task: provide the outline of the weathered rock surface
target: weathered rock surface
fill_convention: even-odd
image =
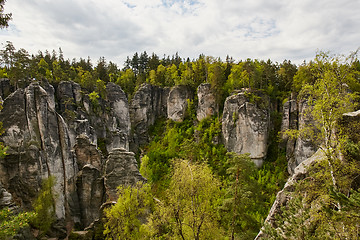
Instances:
[[[108,192],[115,193],[118,185],[123,184],[132,184],[139,180],[144,180],[138,171],[134,154],[129,152],[130,119],[129,108],[126,96],[119,86],[112,83],[106,85],[106,99],[100,98],[96,107],[76,82],[60,82],[55,90],[47,81],[34,82],[24,89],[19,89],[8,96],[4,100],[3,109],[0,113],[0,119],[3,123],[5,131],[0,138],[8,148],[6,157],[0,160],[0,183],[1,189],[0,204],[4,205],[15,204],[26,209],[30,209],[33,201],[37,196],[42,180],[50,176],[55,176],[56,180],[55,190],[56,194],[56,214],[58,227],[63,231],[66,225],[76,223],[85,228],[100,217],[100,207],[106,200],[105,185]],[[105,147],[105,151],[111,152],[114,148],[116,153],[111,153],[107,165],[107,186],[104,182],[105,160],[98,148]],[[120,148],[124,150],[120,154],[115,150]],[[103,145],[99,146],[100,140]]]
[[[147,84],[143,84],[139,89],[134,95],[130,103],[130,114],[132,133],[132,137],[131,141],[132,147],[129,148],[133,151],[137,151],[138,147],[147,143],[149,139],[148,132],[149,126],[153,125],[157,119],[163,117],[167,117],[167,101],[169,89],[165,89]]]
[[[284,104],[283,109],[283,116],[281,130],[284,131],[291,129],[302,131],[306,128],[310,128],[314,125],[314,121],[309,113],[309,107],[307,100],[302,99],[298,102],[294,96]],[[300,163],[308,158],[314,154],[316,150],[319,146],[310,139],[305,137],[302,133],[297,139],[292,139],[284,135],[282,140],[286,150],[286,156],[288,160],[288,170],[289,174],[293,174],[294,170]]]
[[[54,111],[53,107],[52,100],[44,89],[37,83],[32,83],[25,89],[19,89],[4,100],[4,108],[0,113],[0,119],[3,121],[5,132],[0,138],[8,147],[7,156],[1,160],[1,170],[0,168],[1,181],[6,189],[13,195],[15,201],[22,206],[26,208],[30,207],[32,201],[40,187],[41,180],[50,176],[55,176],[56,180],[55,188],[58,195],[56,199],[56,214],[58,218],[64,218],[70,216],[70,206],[76,205],[77,200],[72,198],[72,193],[77,167],[76,161],[73,153],[70,148],[70,141],[67,126],[61,116]]]
[[[120,149],[114,149],[109,155],[106,161],[105,170],[105,178],[104,180],[106,193],[106,197],[108,201],[116,201],[118,197],[116,189],[120,185],[132,185],[139,181],[145,182],[147,180],[139,173],[136,160],[133,152],[128,152],[124,149],[118,148]]]
[[[109,152],[116,148],[123,148],[129,151],[129,142],[131,125],[130,118],[129,110],[129,106],[126,94],[122,90],[120,86],[110,82],[106,85],[107,97],[109,104],[109,109],[111,109],[108,115],[108,120],[106,126],[109,133],[106,137],[108,139],[107,147],[107,151]]]
[[[59,112],[65,116],[65,119],[69,127],[72,146],[75,144],[76,137],[82,134],[87,135],[93,143],[97,144],[98,139],[100,139],[104,142],[107,152],[109,152],[114,148],[122,147],[129,150],[130,121],[128,101],[126,95],[122,90],[121,87],[113,83],[108,83],[106,86],[106,95],[107,99],[98,99],[99,103],[98,106],[93,106],[87,94],[82,94],[80,85],[70,81],[65,82],[60,82],[57,91],[57,97],[59,100]]]
[[[203,83],[201,84],[200,84],[197,90],[198,101],[197,116],[198,121],[200,121],[205,118],[215,115],[218,113],[218,109],[219,107],[217,103],[214,95],[211,90],[211,84],[207,83]]]
[[[284,103],[283,108],[283,113],[281,129],[282,133],[284,133],[287,130],[297,130],[298,128],[298,107],[297,103],[296,98],[292,97],[288,101]],[[286,135],[282,134],[282,147],[285,148],[286,154],[286,156],[288,160],[288,172],[292,175],[293,171],[297,165],[294,157],[295,153],[296,140],[290,138]]]
[[[86,164],[77,175],[77,191],[79,199],[80,207],[80,211],[82,227],[84,228],[88,226],[100,217],[100,206],[104,203],[105,199],[104,188],[104,182],[102,174],[100,170],[94,166],[90,164]]]
[[[222,120],[222,133],[225,145],[228,151],[235,152],[240,154],[249,153],[251,157],[257,166],[261,166],[264,159],[267,153],[270,119],[268,110],[265,106],[269,101],[266,96],[262,96],[263,106],[254,102],[252,104],[245,93],[238,93],[227,98],[225,102]]]
[[[77,162],[80,170],[77,175],[76,185],[77,189],[77,193],[79,200],[79,215],[80,213],[82,227],[84,228],[88,226],[100,217],[100,213],[99,209],[105,200],[104,183],[102,172],[104,159],[101,153],[97,148],[96,145],[92,144],[87,136],[82,135],[76,138],[75,152],[77,157]]]
[[[168,119],[170,119],[174,121],[181,122],[185,119],[188,106],[188,100],[192,100],[192,93],[190,89],[186,86],[183,86],[179,85],[172,88],[169,93],[167,101],[167,115]]]
[[[309,158],[301,162],[294,170],[294,174],[289,178],[284,187],[280,192],[278,192],[275,200],[264,223],[270,224],[274,228],[278,227],[275,225],[276,216],[281,215],[282,211],[281,208],[287,205],[289,200],[291,199],[291,195],[295,189],[295,184],[308,176],[307,168],[312,165],[320,161],[325,158],[324,152],[320,149]],[[266,235],[261,231],[260,231],[255,240],[268,239]]]
[[[16,205],[15,204],[13,200],[12,196],[2,185],[0,181],[0,209],[4,208],[6,207],[11,209],[12,208]]]

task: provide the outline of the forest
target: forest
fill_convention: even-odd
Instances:
[[[220,111],[214,116],[198,121],[196,117],[197,99],[189,100],[186,118],[181,123],[159,118],[149,131],[151,141],[141,147],[135,154],[140,172],[147,180],[134,185],[118,187],[118,200],[111,207],[105,208],[101,223],[93,234],[91,239],[255,239],[261,228],[267,239],[359,239],[360,235],[360,135],[356,126],[341,126],[342,114],[359,109],[360,77],[360,63],[356,51],[347,56],[318,51],[314,60],[297,65],[288,60],[279,63],[268,60],[248,59],[238,61],[229,56],[224,60],[214,57],[201,55],[196,59],[182,58],[177,54],[160,57],[154,53],[149,56],[147,52],[137,53],[126,59],[122,67],[101,57],[94,64],[90,58],[66,59],[61,49],[30,54],[23,48],[18,49],[8,41],[0,52],[1,65],[0,78],[7,78],[15,89],[24,88],[33,82],[45,80],[56,87],[61,81],[72,81],[78,83],[95,106],[100,99],[106,99],[106,84],[111,82],[120,86],[130,102],[139,88],[145,83],[165,88],[179,85],[186,86],[195,94],[200,83],[209,83]],[[226,98],[245,90],[251,102],[262,103],[261,94],[268,96],[271,122],[267,155],[262,166],[257,168],[248,154],[229,153],[221,140],[222,111]],[[284,134],[290,138],[306,137],[317,143],[324,154],[324,159],[308,168],[309,175],[296,185],[293,196],[276,221],[276,227],[264,222],[277,195],[289,177],[286,150],[282,141]],[[45,234],[51,230],[54,214],[51,191],[54,179],[45,180],[31,211],[13,212],[5,208],[0,211],[0,238],[10,239],[18,234],[25,226],[37,229]],[[283,104],[294,94],[299,99],[307,99],[311,107],[307,113],[314,120],[314,124],[305,128],[281,131]],[[74,230],[67,239],[81,239]],[[6,146],[1,144],[1,158],[6,154]],[[108,154],[99,146],[104,155]]]

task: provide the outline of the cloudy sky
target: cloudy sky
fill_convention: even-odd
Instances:
[[[228,54],[236,60],[250,58],[265,59],[281,62],[286,58],[298,64],[306,60],[313,59],[317,50],[348,54],[360,47],[360,0],[198,0],[7,0],[4,11],[13,13],[13,18],[8,29],[0,30],[0,44],[10,40],[17,49],[24,48],[31,53],[62,48],[65,58],[87,58],[89,55],[94,63],[103,55],[106,59],[122,65],[127,56],[131,56],[136,52],[155,53],[160,56],[171,55],[178,52],[181,57],[197,58],[201,53],[224,59]]]

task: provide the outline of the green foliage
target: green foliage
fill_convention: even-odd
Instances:
[[[256,167],[252,160],[250,159],[249,154],[238,155],[234,153],[229,153],[228,166],[227,172],[229,175],[229,182],[226,190],[226,194],[221,207],[219,210],[223,225],[227,227],[228,234],[231,239],[248,239],[252,238],[256,235],[261,225],[254,213],[259,206],[260,194],[258,194],[259,185],[255,178],[256,176]]]
[[[105,99],[106,97],[106,87],[105,82],[99,79],[96,82],[96,86],[95,91],[99,94],[101,98]]]
[[[93,107],[95,113],[99,113],[101,109],[100,106],[99,101],[98,99],[100,98],[98,93],[95,91],[94,91],[89,94],[88,95]]]
[[[165,199],[161,202],[157,203],[155,213],[150,217],[150,221],[144,227],[145,231],[150,235],[150,239],[161,239],[164,235],[168,239],[221,239],[222,235],[222,230],[218,224],[218,218],[216,214],[216,210],[219,204],[220,190],[220,182],[213,175],[208,167],[204,164],[194,164],[184,160],[174,160],[174,168],[169,187],[166,193]]]
[[[351,163],[338,160],[330,167],[325,156],[323,160],[319,159],[317,163],[310,167],[308,176],[302,180],[298,181],[294,188],[294,192],[288,193],[290,201],[283,207],[281,215],[280,213],[275,222],[276,229],[267,225],[265,232],[270,239],[282,239],[286,237],[288,239],[357,239],[360,226],[359,221],[359,192],[351,187],[355,178],[359,173],[359,163]],[[333,187],[331,168],[338,181],[338,188]]]
[[[147,216],[153,208],[154,202],[151,192],[150,185],[139,182],[134,186],[119,186],[118,191],[119,197],[116,203],[110,208],[104,210],[105,214],[106,220],[104,227],[104,234],[107,239],[141,239],[141,236],[144,234],[141,227],[142,223],[144,223]]]
[[[54,176],[50,176],[49,178],[43,180],[41,189],[38,196],[33,205],[34,211],[36,213],[35,217],[31,221],[32,225],[40,230],[43,235],[50,229],[52,225],[55,220],[55,193],[53,189],[56,180]]]
[[[19,232],[19,230],[28,226],[29,226],[29,222],[37,215],[33,212],[23,212],[16,214],[9,209],[7,208],[3,208],[0,212],[0,239],[10,239]]]

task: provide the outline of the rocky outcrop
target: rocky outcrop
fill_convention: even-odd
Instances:
[[[242,92],[228,97],[225,102],[222,120],[222,132],[224,143],[228,151],[234,152],[239,154],[250,153],[250,156],[257,166],[261,166],[264,159],[267,153],[270,119],[268,109],[269,101],[267,96],[261,96],[256,103],[256,101],[251,102],[249,98],[249,94]]]
[[[96,106],[91,102],[88,95],[81,92],[81,87],[76,83],[69,81],[65,82],[60,82],[57,91],[57,97],[59,101],[59,113],[65,116],[65,119],[69,127],[72,146],[75,144],[76,137],[82,134],[88,136],[93,143],[97,144],[98,139],[104,142],[107,152],[110,152],[114,148],[122,147],[129,150],[130,121],[128,101],[126,95],[122,90],[121,87],[113,83],[108,83],[106,86],[106,99],[99,99]]]
[[[281,215],[283,207],[287,205],[292,196],[292,194],[295,190],[295,184],[300,181],[304,179],[308,176],[308,171],[309,167],[322,160],[326,157],[324,153],[320,148],[318,151],[309,158],[303,161],[294,169],[294,173],[287,181],[283,189],[279,192],[278,192],[275,200],[272,206],[266,219],[265,220],[265,224],[270,224],[272,227],[277,228],[275,221],[277,216]],[[265,235],[261,230],[255,239],[257,240],[264,239],[268,239],[266,235]]]
[[[123,148],[129,151],[129,142],[131,125],[130,118],[129,110],[129,106],[126,94],[122,90],[120,86],[110,82],[106,86],[107,98],[108,102],[108,106],[110,110],[107,114],[107,125],[106,123],[108,133],[106,137],[108,140],[107,147],[107,151],[109,152],[116,148]]]
[[[139,173],[136,160],[133,152],[128,152],[124,149],[118,148],[120,149],[114,149],[109,155],[106,161],[105,170],[105,178],[104,180],[105,184],[106,196],[108,201],[116,201],[118,197],[117,192],[117,187],[121,185],[132,185],[139,181],[145,182],[147,180]]]
[[[306,128],[311,129],[312,127],[312,131],[315,131],[313,127],[314,121],[309,113],[309,108],[312,108],[308,104],[307,100],[301,99],[299,102],[293,95],[290,100],[286,102],[283,107],[283,114],[281,130],[283,132],[287,130],[298,130],[302,133]],[[286,150],[286,156],[288,160],[288,170],[289,174],[293,174],[294,170],[300,163],[308,158],[314,154],[316,150],[319,146],[315,142],[310,139],[305,134],[300,134],[298,138],[292,139],[287,136],[283,134],[282,136],[283,144]]]
[[[100,206],[104,203],[105,199],[104,188],[104,182],[102,174],[100,170],[94,166],[90,164],[86,164],[77,175],[77,191],[79,199],[81,222],[83,228],[88,226],[100,217]]]
[[[0,160],[0,203],[4,205],[15,204],[25,209],[30,209],[40,189],[42,180],[50,176],[55,176],[56,180],[55,191],[57,224],[64,230],[66,225],[75,223],[85,228],[100,217],[100,207],[106,200],[107,194],[116,200],[116,187],[121,184],[132,184],[139,180],[144,180],[138,171],[134,154],[129,152],[130,119],[129,108],[126,96],[119,86],[112,83],[107,84],[105,98],[100,98],[96,107],[76,82],[60,82],[55,90],[47,81],[32,83],[24,89],[19,89],[8,96],[4,100],[3,109],[0,113],[0,119],[3,123],[5,131],[0,139],[8,148],[6,157]],[[105,152],[111,152],[107,163],[99,149],[100,147]],[[122,148],[121,155],[117,150]]]
[[[131,121],[132,137],[131,141],[132,147],[129,148],[133,151],[137,151],[138,147],[147,143],[148,143],[149,139],[148,132],[149,126],[153,125],[157,119],[163,117],[167,117],[167,101],[169,89],[165,89],[147,84],[143,84],[139,89],[134,95],[130,103],[130,117]]]
[[[167,115],[168,119],[170,119],[174,121],[181,122],[185,119],[188,106],[188,101],[192,99],[192,94],[191,89],[190,89],[186,86],[179,85],[172,88],[169,93],[167,101]]]
[[[26,208],[30,207],[32,201],[40,187],[41,179],[47,178],[51,175],[56,177],[56,183],[55,187],[57,196],[56,201],[56,214],[58,218],[63,218],[72,216],[70,206],[76,205],[77,199],[73,197],[74,181],[77,170],[77,166],[75,158],[70,146],[70,141],[67,126],[61,116],[54,111],[53,107],[52,100],[44,89],[37,83],[32,83],[25,89],[19,89],[5,99],[4,104],[4,108],[0,114],[0,119],[3,121],[5,132],[0,139],[8,146],[7,155],[1,162],[1,170],[0,168],[1,181],[6,189],[11,193],[17,203]]]
[[[0,184],[0,209],[7,208],[11,209],[16,206],[14,202],[11,194],[2,186],[1,181]]]
[[[217,103],[214,95],[212,92],[211,88],[211,84],[207,83],[203,83],[198,86],[197,91],[198,100],[197,117],[198,121],[200,121],[205,118],[216,115],[218,113],[218,109],[219,107]]]

